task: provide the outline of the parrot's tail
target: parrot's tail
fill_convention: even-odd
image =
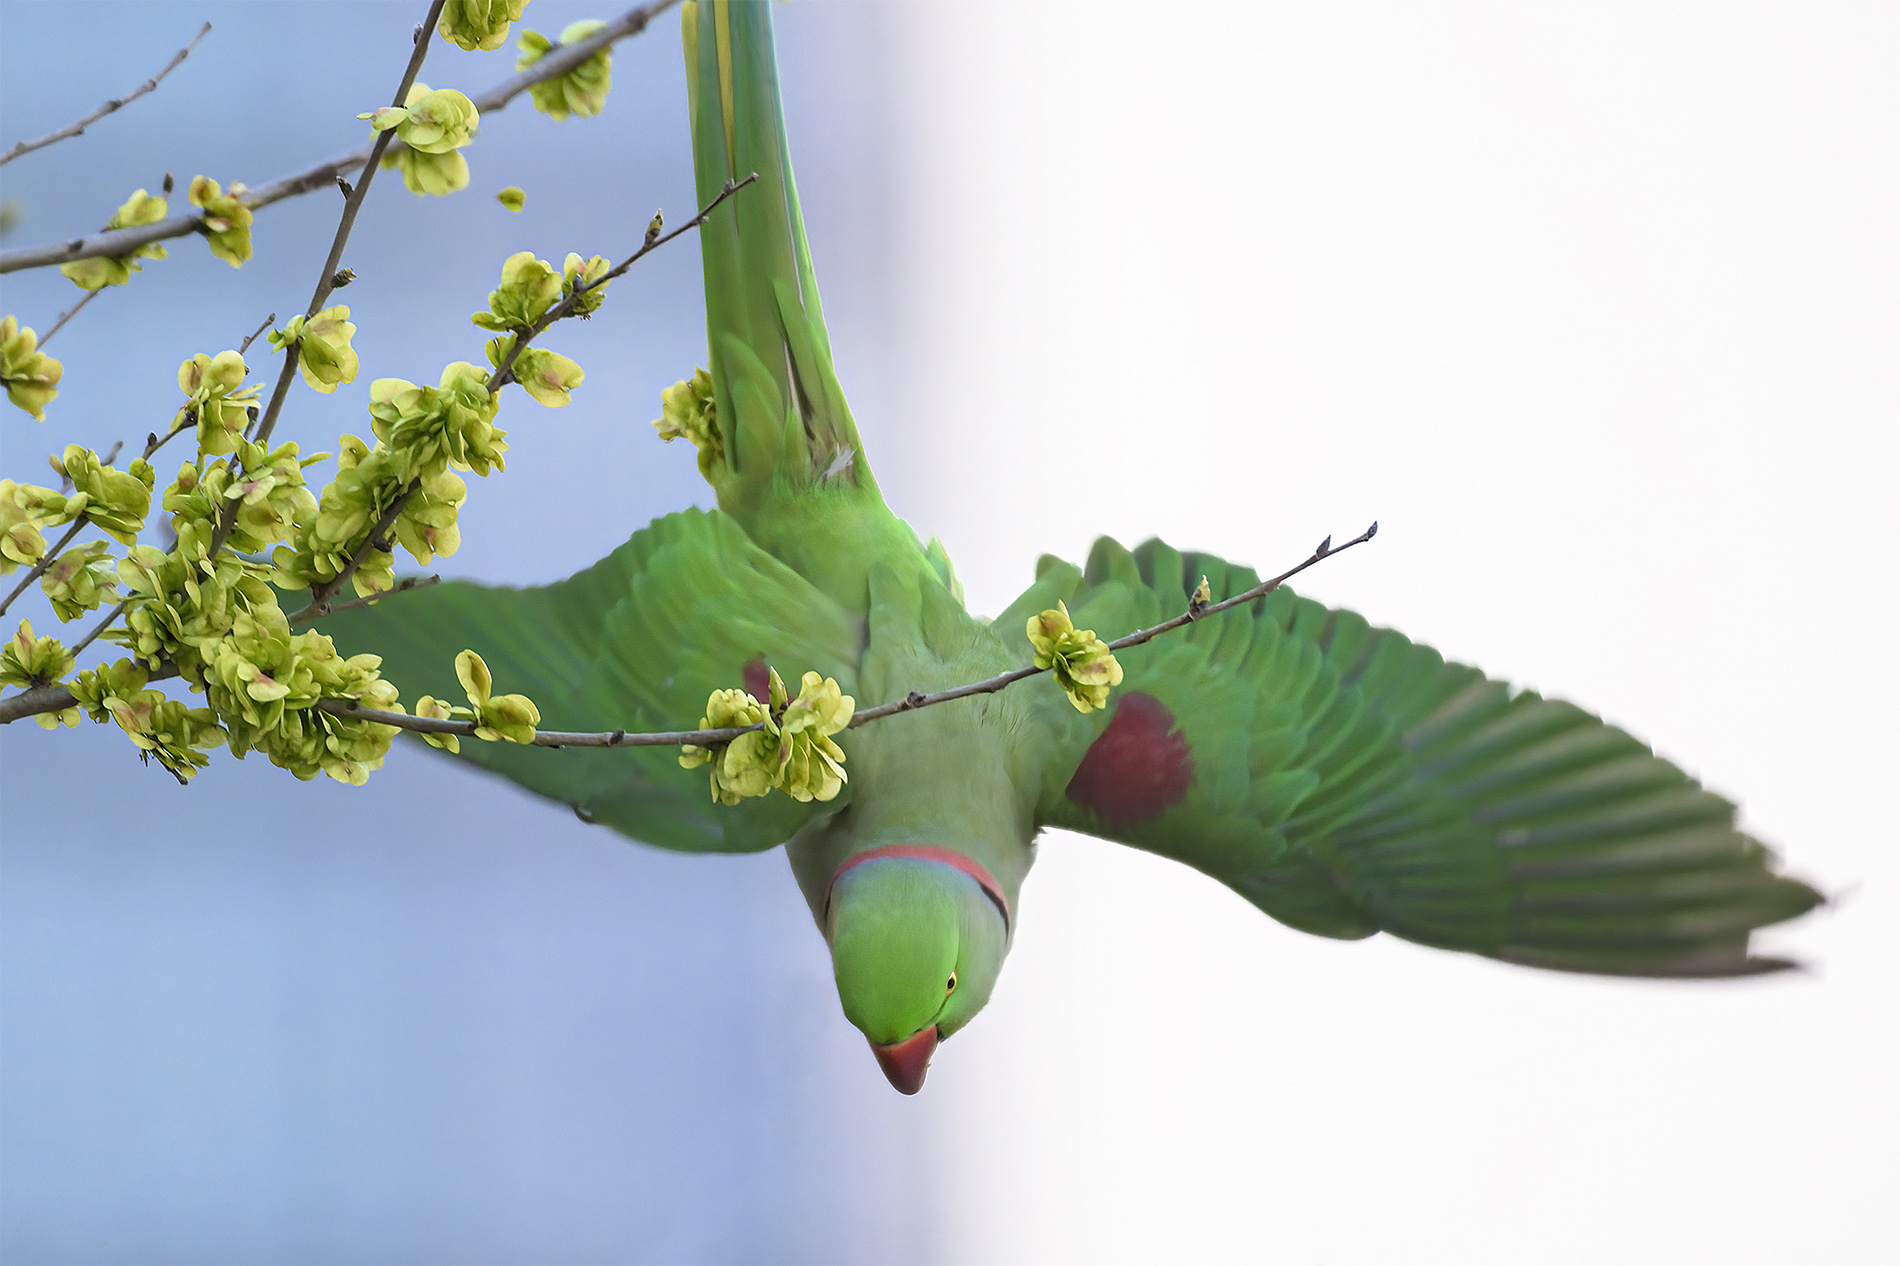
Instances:
[[[699,230],[704,268],[709,347],[721,446],[709,472],[723,508],[745,521],[776,484],[797,490],[822,485],[876,492],[853,420],[836,377],[792,172],[777,78],[769,0],[686,0],[681,13],[699,206],[710,204],[728,184],[757,173],[757,179],[724,202]]]

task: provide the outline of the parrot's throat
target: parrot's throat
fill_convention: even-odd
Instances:
[[[1012,926],[1012,917],[1008,901],[1001,887],[986,868],[974,859],[949,849],[934,846],[903,844],[878,847],[851,857],[837,867],[830,878],[826,891],[823,922],[828,927],[831,894],[840,878],[849,870],[863,863],[884,858],[926,860],[947,865],[971,877],[995,906],[1003,919],[1006,933]]]

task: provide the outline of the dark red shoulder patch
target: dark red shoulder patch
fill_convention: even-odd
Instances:
[[[755,656],[743,666],[743,681],[746,691],[756,700],[761,703],[769,703],[769,671],[763,656]]]
[[[1176,727],[1173,713],[1151,694],[1133,692],[1121,695],[1110,723],[1089,749],[1065,790],[1068,799],[1094,812],[1112,829],[1128,829],[1150,820],[1185,797],[1194,774],[1189,743]]]

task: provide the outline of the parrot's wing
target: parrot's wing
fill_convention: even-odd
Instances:
[[[768,663],[793,685],[807,669],[836,678],[847,693],[853,690],[862,623],[750,541],[728,516],[692,510],[659,519],[593,567],[557,584],[523,590],[453,581],[329,616],[317,624],[345,654],[375,652],[408,706],[425,694],[462,703],[452,661],[466,647],[484,656],[499,694],[526,693],[542,711],[542,729],[583,731],[696,729],[711,690],[744,686],[762,695]],[[812,813],[834,811],[844,800],[817,807],[778,794],[725,807],[711,802],[706,769],[681,769],[678,748],[550,749],[463,738],[461,756],[643,842],[686,851],[748,852],[783,843]]]
[[[1042,774],[1040,820],[1171,856],[1223,881],[1279,921],[1321,935],[1352,938],[1382,930],[1422,943],[1544,968],[1640,976],[1736,976],[1790,965],[1749,954],[1751,931],[1805,912],[1822,899],[1805,883],[1774,873],[1775,855],[1735,828],[1735,809],[1634,738],[1570,704],[1513,689],[1348,612],[1332,610],[1283,590],[1117,654],[1126,672],[1106,711],[1079,715],[1050,681],[1023,684],[1055,735]],[[1132,553],[1105,537],[1094,546],[1086,573],[1046,557],[1035,585],[992,627],[1022,642],[1026,618],[1065,599],[1078,626],[1110,640],[1182,613],[1203,573],[1217,601],[1258,584],[1254,572],[1152,541]]]

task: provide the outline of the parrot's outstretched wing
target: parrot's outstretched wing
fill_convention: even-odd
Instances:
[[[543,729],[588,731],[689,729],[698,726],[711,689],[745,686],[762,695],[766,664],[781,670],[795,691],[799,673],[815,669],[852,691],[862,623],[757,546],[725,515],[692,510],[659,519],[593,567],[554,585],[522,590],[453,581],[324,618],[318,625],[345,654],[372,652],[383,656],[382,674],[397,684],[407,706],[425,694],[462,703],[452,660],[465,647],[485,657],[498,693],[525,693],[539,705]],[[724,807],[711,802],[706,769],[682,770],[676,748],[552,749],[462,739],[461,756],[641,841],[684,851],[745,852],[767,849],[786,840],[810,815],[842,806],[803,804],[779,794]]]
[[[1635,976],[1728,976],[1790,966],[1749,952],[1751,931],[1810,910],[1822,897],[1804,883],[1775,873],[1773,853],[1735,828],[1735,809],[1636,739],[1572,705],[1508,687],[1347,611],[1333,611],[1284,590],[1117,654],[1126,672],[1106,711],[1081,716],[1049,682],[1025,683],[1055,735],[1042,776],[1041,820],[1173,857],[1220,879],[1282,923],[1323,935],[1353,939],[1381,930],[1421,943],[1552,969]],[[1106,537],[1095,543],[1086,572],[1045,556],[1037,582],[993,627],[1016,640],[1028,616],[1065,599],[1076,621],[1107,641],[1181,613],[1204,573],[1217,601],[1258,584],[1254,572],[1152,541],[1132,553]]]

